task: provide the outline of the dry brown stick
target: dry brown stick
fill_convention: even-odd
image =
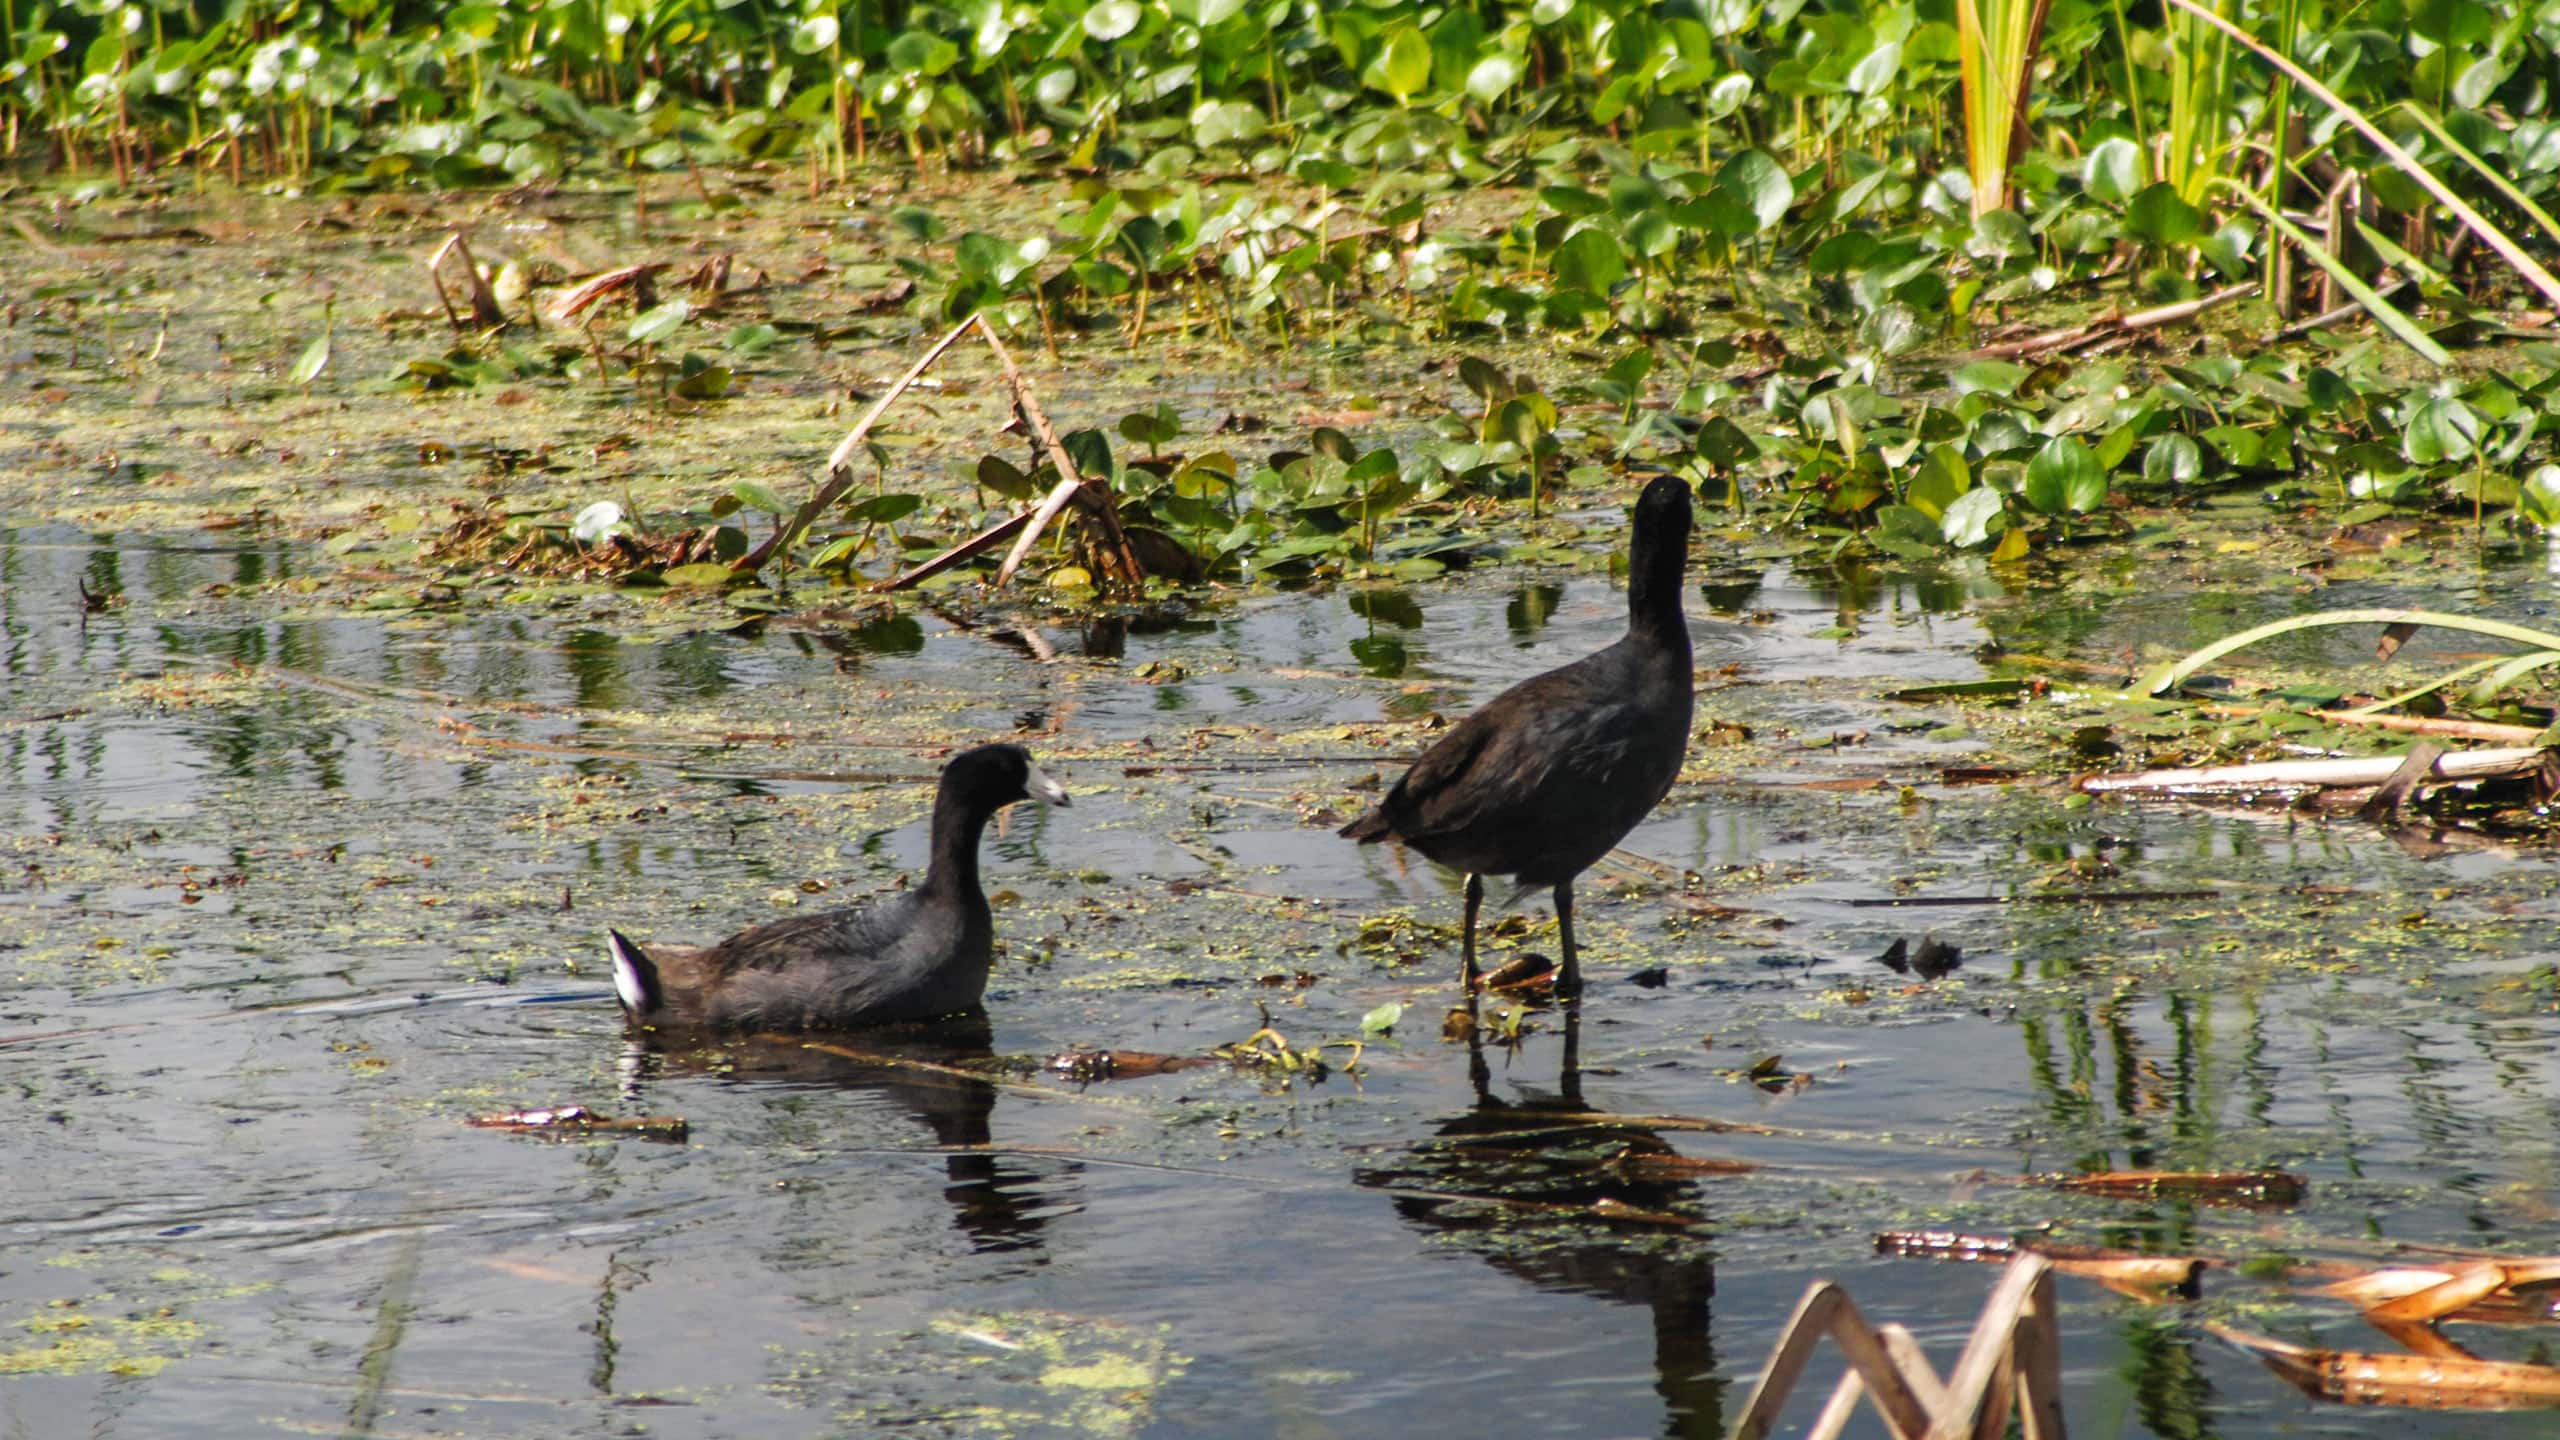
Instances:
[[[1039,537],[1063,510],[1075,500],[1083,485],[1081,479],[1070,476],[1060,480],[1027,516],[1028,522],[1007,554],[995,577],[995,584],[1000,587],[1008,583]]]
[[[830,455],[824,472],[827,477],[813,497],[786,523],[732,566],[734,573],[751,573],[760,569],[772,555],[794,540],[850,487],[855,477],[848,461],[882,414],[972,327],[976,320],[975,315],[955,326],[920,357],[859,419]]]
[[[886,591],[908,588],[958,565],[1011,536],[1031,520],[1031,511],[1021,511],[1008,517],[967,540],[961,542],[922,564],[883,583],[878,588]]]
[[[564,326],[574,321],[605,297],[628,290],[632,292],[635,308],[644,308],[654,303],[654,276],[671,268],[669,262],[641,262],[601,271],[554,297],[549,310],[554,321]]]
[[[2276,331],[2273,338],[2278,340],[2296,338],[2313,330],[2335,325],[2365,312],[2365,307],[2361,301],[2351,301],[2314,316],[2291,323]],[[2394,279],[2384,285],[2375,287],[2378,296],[2387,300],[2408,286],[2406,279]]]
[[[1135,589],[1145,576],[1119,523],[1116,503],[1102,484],[1082,478],[1006,347],[980,314],[971,318],[996,356],[1018,407],[1060,473],[1062,489],[1069,481],[1077,485],[1070,495],[1081,500],[1098,529],[1101,543],[1096,547],[1103,559],[1104,569],[1122,584]],[[1059,501],[1054,491],[998,572],[995,584],[1005,585],[1046,524],[1054,518]]]
[[[463,234],[459,230],[451,232],[427,262],[431,279],[455,329],[465,328],[445,288],[442,272],[447,257],[458,254],[468,285],[474,328],[493,329],[506,325],[507,320],[487,282],[481,275]]]
[[[2366,799],[2356,812],[2358,819],[2379,823],[2396,822],[2402,808],[2432,772],[2444,749],[2432,739],[2420,738],[2412,743],[2399,768]]]
[[[1894,1349],[1864,1318],[1844,1289],[1830,1281],[1817,1281],[1808,1289],[1782,1330],[1777,1345],[1729,1433],[1733,1440],[1766,1440],[1775,1434],[1779,1410],[1810,1359],[1818,1342],[1827,1336],[1839,1345],[1896,1440],[1915,1440],[1929,1429],[1932,1416],[1944,1403],[1943,1389],[1933,1371],[1925,1379],[1935,1403],[1923,1402],[1921,1387],[1899,1367]]]
[[[2259,287],[2255,281],[2232,285],[2201,297],[2129,313],[2105,316],[2089,323],[1976,349],[1968,354],[1985,358],[2013,358],[2055,351],[2068,351],[2133,333],[2177,323],[2255,291]]]

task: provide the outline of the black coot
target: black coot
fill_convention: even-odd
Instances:
[[[1065,789],[1041,773],[1022,747],[995,743],[954,756],[941,775],[932,817],[929,865],[921,885],[875,904],[783,919],[738,933],[712,947],[643,946],[608,930],[616,990],[632,1022],[646,1025],[793,1030],[928,1019],[978,1008],[992,963],[992,917],[979,881],[978,846],[986,820],[1007,804],[1032,797],[1060,807],[1069,803]]]
[[[1630,555],[1629,628],[1622,640],[1584,659],[1520,682],[1468,717],[1427,750],[1377,805],[1338,832],[1365,844],[1392,838],[1467,875],[1463,944],[1465,982],[1472,993],[1476,979],[1475,931],[1486,875],[1514,877],[1521,888],[1551,887],[1560,927],[1560,993],[1577,993],[1580,981],[1572,924],[1572,880],[1620,841],[1669,790],[1683,763],[1693,712],[1691,647],[1682,607],[1683,576],[1691,524],[1690,496],[1682,480],[1665,474],[1648,484],[1635,507]]]

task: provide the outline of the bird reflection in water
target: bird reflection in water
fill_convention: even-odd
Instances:
[[[1454,1235],[1487,1264],[1545,1291],[1595,1296],[1650,1312],[1654,1337],[1655,1388],[1666,1406],[1666,1436],[1720,1437],[1725,1383],[1717,1374],[1708,1321],[1715,1286],[1711,1238],[1692,1168],[1657,1131],[1614,1117],[1600,1118],[1583,1095],[1579,1062],[1579,1014],[1568,1008],[1562,1016],[1562,1061],[1555,1092],[1512,1100],[1496,1097],[1480,1031],[1471,1028],[1468,1043],[1473,1106],[1437,1124],[1434,1139],[1376,1156],[1357,1173],[1358,1184],[1390,1191],[1398,1214],[1428,1233]]]
[[[922,1024],[895,1025],[821,1035],[746,1034],[711,1037],[650,1032],[632,1038],[625,1062],[625,1098],[635,1098],[648,1077],[711,1076],[743,1083],[833,1088],[878,1097],[925,1126],[944,1155],[945,1194],[957,1226],[979,1251],[1035,1250],[1047,1220],[1081,1207],[1058,1196],[1058,1177],[1026,1166],[1021,1157],[992,1150],[991,1118],[997,1096],[991,1026],[982,1013]]]

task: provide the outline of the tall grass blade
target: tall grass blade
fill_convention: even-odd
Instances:
[[[2286,74],[2359,131],[2402,170],[2423,187],[2555,305],[2560,307],[2560,282],[2501,229],[2477,211],[2386,134],[2370,117],[2323,85],[2318,79],[2229,21],[2190,0],[2166,0],[2171,5],[2202,18]]]
[[[2226,178],[2218,183],[2258,212],[2277,231],[2311,258],[2397,339],[2439,368],[2451,366],[2453,357],[2419,327],[2415,321],[2252,190]]]
[[[2413,101],[2404,101],[2392,108],[2409,115],[2438,143],[2462,160],[2512,204],[2529,216],[2551,238],[2560,242],[2560,222],[2485,160],[2454,137],[2435,116]]]
[[[2375,608],[2316,612],[2259,626],[2216,642],[2194,652],[2136,684],[2138,694],[2159,694],[2177,686],[2216,659],[2267,639],[2317,628],[2366,624],[2431,626],[2454,629],[2510,640],[2542,650],[2560,650],[2560,634],[2501,621],[2454,613],[2390,608]]]
[[[2528,653],[2508,659],[2470,689],[2465,696],[2467,704],[2486,704],[2524,675],[2560,663],[2560,650]]]

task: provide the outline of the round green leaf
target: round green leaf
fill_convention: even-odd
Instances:
[[[2086,513],[2103,503],[2107,487],[2105,473],[2090,448],[2075,437],[2064,436],[2049,440],[2029,463],[2022,492],[2030,505],[2043,514]]]
[[[916,511],[922,505],[922,498],[916,494],[900,492],[888,492],[867,497],[845,506],[843,512],[844,519],[850,523],[872,524],[891,523]]]
[[[2135,239],[2157,246],[2167,247],[2192,244],[2206,233],[2204,215],[2179,195],[2175,187],[2161,181],[2141,190],[2128,204],[2123,223],[2125,230]]]
[[[2091,149],[2083,164],[2083,181],[2089,192],[2100,200],[2122,205],[2140,190],[2145,175],[2141,150],[2132,140],[2119,136],[2104,140]]]
[[[840,33],[839,21],[832,14],[820,14],[806,17],[793,27],[789,39],[790,46],[795,53],[807,55],[828,51],[837,43]]]
[[[2410,418],[2403,436],[2403,454],[2411,463],[2422,466],[2467,460],[2475,453],[2483,428],[2477,415],[2459,399],[2446,395],[2425,400]]]
[[[2145,480],[2157,485],[2180,486],[2191,484],[2201,477],[2203,465],[2202,449],[2190,436],[2172,433],[2160,436],[2144,451],[2143,470]]]
[[[1852,93],[1864,96],[1881,95],[1889,88],[1898,71],[1902,55],[1902,45],[1897,41],[1888,41],[1878,45],[1852,67],[1847,78],[1847,87]]]
[[[1363,83],[1390,94],[1402,105],[1428,83],[1431,70],[1431,52],[1429,42],[1415,26],[1403,23],[1388,33],[1381,48],[1362,73]]]
[[[1262,112],[1251,104],[1233,100],[1208,100],[1195,107],[1189,117],[1194,141],[1202,147],[1237,144],[1258,137],[1265,127]]]
[[[1963,548],[1971,548],[1987,543],[1996,532],[1994,523],[2004,517],[2003,501],[1999,491],[1987,485],[1965,491],[1947,506],[1941,522],[1942,533],[1949,544]]]
[[[628,338],[637,343],[650,344],[664,339],[679,329],[692,312],[689,302],[679,299],[666,302],[635,318],[628,328]]]
[[[1522,60],[1510,54],[1497,52],[1479,59],[1469,71],[1464,85],[1468,95],[1481,103],[1490,103],[1517,84],[1523,72]]]
[[[742,506],[768,514],[783,514],[794,508],[785,502],[768,486],[759,481],[743,480],[733,483],[729,492]]]
[[[1089,37],[1097,41],[1107,42],[1119,39],[1135,29],[1143,15],[1141,7],[1133,0],[1100,0],[1083,13],[1082,28]]]
[[[1569,236],[1556,250],[1551,258],[1551,264],[1557,283],[1564,288],[1581,290],[1598,297],[1606,297],[1612,288],[1627,278],[1628,269],[1618,241],[1603,230],[1588,225]]]
[[[1793,184],[1783,166],[1767,153],[1754,149],[1735,154],[1717,172],[1715,188],[1734,196],[1753,213],[1762,231],[1778,225],[1796,198]]]

